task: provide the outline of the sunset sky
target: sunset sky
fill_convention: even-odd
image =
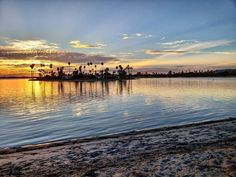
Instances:
[[[76,67],[87,62],[99,63],[103,61],[108,66],[112,68],[119,64],[132,65],[136,71],[150,71],[165,72],[169,70],[179,71],[188,69],[195,70],[200,70],[230,68],[236,68],[236,1],[232,0],[207,0],[203,1],[189,0],[119,0],[115,1],[107,0],[42,0],[38,1],[28,0],[0,0],[0,76],[25,75],[29,74],[29,64],[33,63],[38,64],[42,63],[46,65],[52,63],[54,67],[64,65],[69,61]]]

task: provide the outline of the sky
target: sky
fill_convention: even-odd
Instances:
[[[55,66],[67,65],[68,60],[76,67],[89,62],[98,63],[103,62],[112,69],[119,64],[126,65],[132,65],[135,71],[164,72],[171,70],[175,71],[188,70],[201,70],[231,68],[236,68],[236,0],[206,0],[202,1],[190,0],[118,0],[114,1],[106,0],[42,0],[38,1],[30,0],[0,0],[0,76],[25,75],[29,74],[31,63],[40,64],[42,63],[47,65],[51,63]]]

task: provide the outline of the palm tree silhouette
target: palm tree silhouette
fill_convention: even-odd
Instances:
[[[96,74],[96,70],[97,66],[96,63],[94,67],[95,69],[95,76]]]
[[[79,72],[82,73],[82,66],[79,66]]]
[[[102,67],[101,73],[103,76],[103,67],[104,63],[102,61],[101,63]]]
[[[52,71],[53,65],[51,63],[49,66],[50,70],[51,68],[50,74],[51,72],[51,76],[55,75],[54,74],[53,69]]]
[[[87,63],[88,67],[88,71],[90,74],[90,70],[89,65],[90,67],[90,62]]]
[[[32,79],[32,74],[34,66],[35,66],[35,64],[31,64],[30,66],[31,70],[31,77]]]
[[[83,66],[84,70],[83,73],[85,73],[86,66],[85,65]]]
[[[90,69],[92,72],[93,75],[93,68],[92,67],[93,63],[91,61],[90,63],[90,67],[91,65]]]
[[[69,70],[69,75],[70,73],[70,66],[71,62],[68,62]]]
[[[43,75],[44,77],[45,72],[46,71],[42,68],[45,67],[45,64],[40,64],[40,69],[41,67],[40,71],[42,76]]]

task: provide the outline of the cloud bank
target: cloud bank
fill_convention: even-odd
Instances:
[[[84,63],[89,61],[94,62],[94,63],[103,61],[104,62],[118,61],[118,59],[114,57],[99,55],[89,55],[81,53],[71,52],[55,51],[39,50],[23,51],[16,50],[18,51],[6,50],[0,50],[0,59],[3,60],[44,60],[60,62],[67,62],[69,61],[75,63]]]
[[[44,60],[60,62],[67,62],[69,61],[75,63],[82,63],[90,61],[95,63],[98,62],[102,61],[104,62],[117,61],[118,59],[114,57],[107,56],[101,55],[90,55],[82,53],[74,52],[68,52],[61,50],[60,51],[59,45],[55,43],[51,43],[46,40],[19,40],[4,38],[4,40],[0,41],[0,60],[35,60]],[[95,45],[86,44],[82,44],[78,41],[70,41],[72,42],[70,43],[74,45],[74,47],[87,48],[101,48],[105,46],[104,44],[98,43]]]

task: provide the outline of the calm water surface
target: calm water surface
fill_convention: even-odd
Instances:
[[[92,82],[48,82],[38,81],[32,82],[25,79],[4,79],[0,80],[0,147],[12,146],[37,143],[48,141],[77,137],[86,137],[103,135],[133,130],[139,130],[186,123],[231,117],[236,117],[236,78],[177,78],[169,79],[165,78],[163,79],[141,79],[128,81]]]

